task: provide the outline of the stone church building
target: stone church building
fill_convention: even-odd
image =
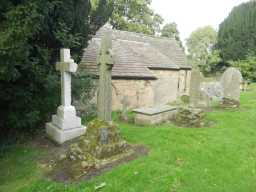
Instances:
[[[132,109],[134,108],[147,107],[162,105],[175,101],[180,95],[189,95],[189,90],[191,74],[191,66],[187,65],[185,54],[177,41],[173,39],[156,37],[135,33],[110,29],[109,27],[104,26],[96,34],[89,43],[88,47],[84,50],[84,54],[78,70],[85,70],[90,73],[94,74],[98,74],[97,56],[100,49],[101,39],[106,31],[107,30],[112,30],[112,44],[114,64],[112,72],[112,100],[113,110],[121,110],[124,102]]]

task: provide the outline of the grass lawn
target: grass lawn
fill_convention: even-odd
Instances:
[[[95,191],[110,192],[256,192],[256,86],[253,86],[251,91],[242,94],[241,103],[241,109],[237,110],[217,110],[208,114],[209,119],[215,121],[215,125],[211,128],[199,129],[186,129],[178,128],[173,125],[168,124],[155,127],[137,127],[133,125],[124,124],[120,124],[122,135],[131,143],[144,144],[150,148],[150,154],[147,156],[117,167],[111,171],[91,180],[73,184],[56,183],[43,177],[43,173],[38,163],[38,159],[47,153],[47,151],[40,150],[28,144],[19,145],[11,147],[0,159],[0,192],[91,192]],[[96,191],[94,187],[103,183],[107,184],[102,188]]]

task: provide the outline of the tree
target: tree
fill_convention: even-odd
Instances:
[[[114,28],[119,30],[123,30],[141,33],[152,35],[155,35],[159,30],[160,26],[163,22],[163,20],[160,15],[154,13],[152,9],[150,9],[151,0],[112,0],[113,8],[113,12],[110,21]]]
[[[179,38],[179,32],[177,28],[177,24],[173,22],[174,23],[169,23],[164,26],[161,31],[161,36],[164,37],[173,38],[178,40]]]
[[[161,33],[161,25],[164,21],[164,20],[159,14],[155,14],[153,18],[153,22],[152,26],[154,30],[155,34],[156,35]]]
[[[60,47],[66,47],[71,48],[72,54],[76,61],[79,61],[82,51],[86,44],[90,34],[94,33],[93,29],[99,28],[98,23],[92,23],[91,19],[91,5],[89,0],[12,0],[7,1],[1,1],[0,8],[0,87],[0,130],[1,128],[0,138],[7,137],[9,133],[14,138],[16,131],[28,132],[32,132],[41,127],[55,110],[59,103],[59,78],[55,68],[55,63],[58,57]],[[98,6],[92,11],[101,14],[102,10],[98,10],[103,6]],[[108,20],[108,18],[101,18],[100,20]],[[97,5],[102,5],[103,0]],[[98,27],[90,28],[91,25]]]
[[[177,28],[177,25],[174,21],[173,23],[169,23],[164,26],[161,31],[161,36],[163,37],[172,38],[179,42],[180,46],[183,47],[182,44],[181,40],[180,39],[179,32]]]
[[[218,46],[221,51],[221,56],[225,62],[232,60],[242,60],[246,59],[248,55],[256,56],[256,33],[255,35],[256,27],[256,1],[249,1],[238,6],[233,9],[229,15],[220,25],[218,35]]]
[[[238,68],[241,72],[243,76],[244,79],[251,81],[256,81],[256,56],[248,56],[246,59],[234,61],[230,61],[229,64],[234,67]]]
[[[211,26],[207,26],[205,27],[199,28],[193,32],[187,40],[186,44],[188,49],[189,55],[194,65],[197,65],[204,68],[206,67],[208,60],[214,49],[214,45],[216,44],[217,40],[217,33]]]

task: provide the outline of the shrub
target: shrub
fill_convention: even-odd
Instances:
[[[59,49],[62,47],[70,47],[73,58],[79,63],[81,54],[90,34],[93,34],[108,18],[107,14],[101,17],[101,12],[97,12],[97,8],[91,9],[90,0],[10,0],[8,1],[1,1],[0,8],[0,106],[0,138],[14,137],[17,133],[33,133],[43,125],[55,111],[60,102],[60,88],[59,75],[55,69],[55,63],[59,56]],[[98,0],[102,10],[102,3],[105,0]],[[86,84],[81,84],[86,87]]]

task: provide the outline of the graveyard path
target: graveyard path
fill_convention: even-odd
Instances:
[[[40,159],[49,155],[47,150],[35,145],[25,144],[13,146],[0,157],[0,192],[57,192],[61,191],[70,192],[91,192],[95,191],[107,192],[215,192],[254,192],[256,187],[256,87],[254,84],[249,91],[242,94],[241,101],[241,109],[228,110],[216,109],[209,113],[207,118],[215,122],[213,127],[208,128],[192,129],[178,128],[171,124],[167,124],[154,127],[140,127],[132,125],[120,123],[121,133],[130,143],[142,144],[150,148],[149,155],[121,165],[89,181],[80,181],[76,183],[67,185],[63,183],[57,183],[44,177],[45,166],[40,163]]]

